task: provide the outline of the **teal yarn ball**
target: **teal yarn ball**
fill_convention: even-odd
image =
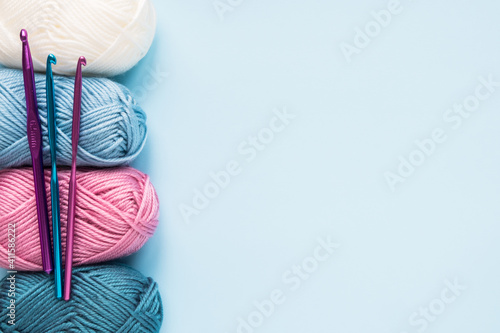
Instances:
[[[147,134],[146,116],[127,88],[108,79],[102,78],[90,78],[84,77],[83,82],[80,135],[77,159],[78,166],[109,167],[128,164],[139,154],[144,146]],[[32,164],[27,137],[27,117],[23,76],[22,71],[11,69],[0,69],[0,168],[15,167]],[[74,77],[54,76],[56,107],[57,165],[66,166],[71,165],[72,148],[71,143],[74,85]],[[46,86],[44,74],[35,74],[36,88],[40,119],[42,127],[44,164],[50,166],[50,151],[48,139],[47,120]]]
[[[97,265],[74,268],[73,272],[71,301],[67,302],[56,298],[53,276],[42,272],[22,273],[15,274],[15,326],[9,324],[10,302],[9,291],[12,287],[9,273],[0,283],[0,331],[4,333],[12,332],[33,333],[85,332],[94,333],[140,333],[159,332],[163,317],[163,307],[157,284],[151,278],[147,278],[137,271],[127,266],[116,264]]]

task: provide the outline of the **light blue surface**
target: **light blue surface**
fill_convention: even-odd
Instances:
[[[475,88],[490,76],[500,83],[499,5],[492,1],[447,1],[401,0],[389,24],[348,62],[341,51],[342,42],[353,44],[357,28],[373,27],[371,12],[388,8],[388,1],[228,1],[234,8],[221,20],[211,1],[155,1],[158,17],[157,37],[150,53],[135,69],[118,79],[138,94],[148,115],[149,137],[146,148],[134,165],[150,175],[161,200],[161,223],[153,239],[127,261],[159,282],[166,312],[162,333],[203,333],[237,332],[239,317],[259,320],[254,303],[273,298],[280,303],[254,332],[354,332],[415,332],[425,327],[427,332],[464,333],[497,333],[500,329],[500,293],[498,259],[500,170],[500,86],[486,98],[488,87]],[[178,207],[191,204],[196,191],[212,181],[209,173],[222,171],[233,160],[239,163],[228,185],[186,224]],[[269,126],[275,108],[296,115],[252,161],[248,137]],[[423,163],[392,191],[383,174],[396,171],[401,157]],[[448,112],[454,103],[473,102],[476,91],[484,99],[466,120]],[[318,248],[318,238],[328,238],[341,245],[331,254]],[[311,271],[307,279],[293,277],[292,266],[304,263]],[[427,144],[428,156],[418,152],[415,139]],[[311,254],[324,260],[315,267]],[[426,318],[419,311],[432,308]],[[428,143],[433,134],[438,143]]]

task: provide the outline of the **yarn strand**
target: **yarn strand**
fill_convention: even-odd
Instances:
[[[144,146],[147,134],[146,121],[146,115],[133,98],[127,88],[108,79],[84,78],[82,100],[80,137],[77,160],[78,166],[108,167],[127,164],[137,157]],[[0,168],[16,167],[30,165],[31,161],[26,130],[26,110],[22,71],[7,69],[0,69]],[[56,101],[57,165],[67,166],[71,165],[71,140],[74,79],[54,75]],[[50,166],[50,149],[48,140],[46,91],[44,75],[36,74],[35,79],[40,119],[42,127],[44,164]]]
[[[21,68],[21,59],[19,55],[19,32],[23,27],[29,31],[35,71],[44,72],[45,68],[46,56],[51,53],[57,55],[58,65],[53,68],[54,74],[74,75],[75,71],[74,60],[84,54],[89,63],[83,75],[115,76],[124,73],[138,63],[147,53],[153,41],[156,28],[156,14],[151,0],[87,0],[83,3],[75,1],[49,0],[17,0],[15,1],[0,1],[0,63],[11,68]]]
[[[139,250],[154,233],[158,224],[159,212],[158,198],[148,176],[130,167],[100,170],[84,169],[77,170],[78,191],[76,201],[74,260],[74,266],[101,262],[118,258],[131,254]],[[32,171],[28,168],[0,170],[0,227],[7,231],[9,223],[16,223],[16,270],[34,270],[38,271],[42,269]],[[58,172],[60,187],[60,207],[62,213],[67,211],[68,186],[70,174],[68,168]],[[8,268],[8,234],[0,232],[0,267]],[[66,238],[65,214],[61,214],[61,233],[62,239]],[[50,173],[47,169],[45,173],[46,188],[50,187]],[[51,216],[51,206],[48,201],[49,220]],[[62,246],[63,258],[65,251],[65,242]]]
[[[8,296],[0,297],[0,332],[8,333],[13,332],[35,332],[54,333],[65,332],[116,333],[140,332],[151,333],[159,332],[163,318],[163,309],[162,300],[156,283],[130,267],[118,264],[107,264],[94,266],[78,267],[73,270],[73,280],[72,297],[69,302],[62,302],[54,297],[54,282],[52,277],[44,273],[18,273],[15,280],[16,292],[15,314],[16,318],[14,327],[7,322],[10,302]],[[8,295],[10,287],[10,281],[5,277],[0,283],[0,294]]]

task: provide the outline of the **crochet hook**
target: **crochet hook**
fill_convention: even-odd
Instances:
[[[22,63],[27,112],[27,133],[32,162],[38,223],[42,262],[43,270],[49,274],[53,270],[52,251],[50,241],[50,234],[48,218],[45,183],[43,168],[42,141],[42,134],[40,121],[38,111],[33,65],[28,39],[28,32],[23,28],[20,33],[20,38],[23,44]]]
[[[51,161],[51,181],[50,185],[51,193],[52,222],[54,269],[56,293],[56,297],[61,300],[62,296],[62,273],[61,250],[60,212],[59,195],[59,185],[57,173],[56,152],[56,129],[55,106],[54,83],[53,77],[52,64],[56,65],[57,61],[55,56],[52,54],[48,54],[46,66],[46,92],[48,123],[48,131],[50,151]]]
[[[71,291],[72,266],[73,254],[74,232],[74,225],[76,202],[76,190],[77,186],[76,177],[76,161],[78,146],[80,127],[81,98],[82,96],[82,66],[86,66],[86,58],[82,56],[78,61],[75,78],[73,114],[72,133],[72,162],[69,186],[68,208],[67,229],[65,273],[64,278],[64,300],[68,301],[70,299]]]

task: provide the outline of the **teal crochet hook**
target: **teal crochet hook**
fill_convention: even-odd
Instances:
[[[48,123],[48,131],[51,159],[51,197],[52,219],[54,266],[56,293],[56,297],[61,299],[63,291],[62,276],[61,242],[60,219],[59,190],[59,186],[57,173],[56,152],[56,128],[55,105],[54,82],[52,68],[52,64],[56,65],[57,61],[55,56],[52,53],[47,57],[46,74],[46,92]]]

